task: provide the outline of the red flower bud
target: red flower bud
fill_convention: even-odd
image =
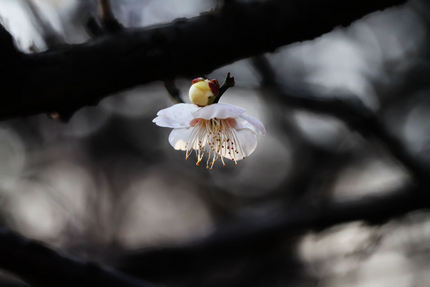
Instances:
[[[196,78],[192,80],[192,84],[195,84],[196,83],[204,80],[205,79],[201,77],[197,77],[199,78]]]
[[[211,80],[210,80],[208,84],[212,92],[216,97],[217,95],[218,97],[219,91],[220,86],[217,80],[215,79]]]

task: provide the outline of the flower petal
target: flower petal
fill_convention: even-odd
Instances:
[[[221,103],[215,103],[217,104],[212,104],[199,109],[199,110],[195,111],[192,113],[195,118],[201,118],[209,120],[210,119],[216,118],[220,119],[231,118],[236,118],[245,112],[245,110],[239,107],[232,105]]]
[[[180,122],[176,121],[169,117],[161,117],[159,116],[153,119],[153,123],[161,127],[174,128],[185,128],[189,126],[189,124],[187,124],[184,122]]]
[[[243,129],[241,130],[237,130],[237,134],[240,145],[246,157],[247,156],[248,156],[254,152],[257,146],[257,138],[254,132],[248,129]]]
[[[222,149],[220,153],[219,154],[226,158],[237,161],[243,159],[243,156],[248,156],[254,152],[257,146],[257,138],[255,132],[249,129],[241,129],[239,130],[234,130],[235,133],[240,146],[241,151],[238,153],[232,152],[234,153],[229,154],[227,149]]]
[[[261,121],[256,118],[245,113],[242,113],[239,118],[236,119],[237,125],[236,124],[236,129],[242,129],[247,128],[252,130],[258,134],[263,135],[267,134],[264,126]]]
[[[163,127],[176,128],[185,128],[190,126],[190,123],[193,118],[192,112],[198,111],[199,107],[193,104],[180,103],[172,106],[168,108],[160,110],[157,114],[157,117],[153,119],[153,122],[159,126]]]
[[[171,132],[168,139],[172,147],[176,150],[181,150],[186,151],[187,149],[187,141],[188,141],[193,130],[193,128],[176,128],[171,131]]]

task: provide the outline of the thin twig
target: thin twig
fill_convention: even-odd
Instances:
[[[219,92],[214,101],[214,103],[218,103],[221,97],[229,88],[234,87],[235,83],[234,77],[231,76],[229,72],[228,71],[226,78],[224,82],[221,86],[219,90]]]
[[[110,2],[109,0],[99,0],[99,17],[101,21],[104,30],[110,33],[115,33],[120,31],[124,28],[122,24],[117,20],[113,13]]]
[[[184,102],[181,97],[180,95],[180,91],[175,84],[173,80],[166,80],[165,82],[164,80],[164,85],[169,94],[173,101],[174,101],[177,103],[182,103]]]

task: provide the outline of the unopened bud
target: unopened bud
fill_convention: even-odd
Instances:
[[[216,97],[219,93],[219,84],[217,80],[210,80],[202,78],[197,78],[192,81],[192,85],[189,91],[189,95],[191,102],[199,106],[205,106],[213,103]]]

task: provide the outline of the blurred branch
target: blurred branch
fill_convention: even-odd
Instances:
[[[115,17],[112,11],[111,5],[109,0],[98,0],[99,2],[99,17],[101,21],[104,30],[110,33],[113,33],[121,31],[124,28]]]
[[[164,83],[164,85],[169,94],[173,100],[174,101],[178,103],[182,103],[184,102],[180,96],[180,91],[177,87],[174,82],[174,80],[165,80]]]
[[[22,57],[22,54],[16,49],[13,36],[1,25],[0,26],[0,55],[7,55],[10,57],[5,57],[4,61],[9,64],[8,66],[15,64],[18,59]],[[1,67],[5,67],[3,62]]]
[[[113,13],[110,2],[109,0],[96,0],[98,8],[98,12],[96,17],[93,16],[89,18],[86,24],[87,30],[91,36],[95,37],[99,37],[106,34],[111,33],[116,33],[122,31],[124,27],[116,18]]]
[[[88,262],[83,262],[70,258],[51,249],[39,242],[25,238],[13,232],[0,227],[0,268],[8,271],[18,276],[33,286],[101,286],[121,286],[138,287],[153,286],[141,281],[130,277],[116,270],[104,267],[96,263]]]
[[[430,208],[430,195],[423,192],[415,192],[420,188],[416,186],[411,186],[395,191],[344,202],[336,202],[315,206],[307,204],[297,204],[281,215],[263,220],[250,220],[246,223],[237,223],[204,239],[184,245],[148,250],[135,254],[131,254],[123,258],[120,269],[131,274],[158,282],[173,281],[177,284],[186,279],[191,269],[196,276],[207,276],[207,272],[213,272],[217,274],[227,273],[244,258],[250,259],[257,253],[256,261],[260,252],[268,252],[268,247],[273,248],[277,245],[286,243],[285,239],[288,237],[293,238],[305,232],[316,231],[339,224],[355,221],[363,221],[369,224],[380,224],[409,212],[423,208]]]
[[[123,29],[117,33],[109,34],[84,44],[66,46],[46,52],[11,58],[12,53],[2,53],[1,57],[15,61],[14,66],[18,74],[12,73],[4,74],[2,81],[9,92],[3,96],[0,111],[0,119],[13,117],[55,112],[72,115],[76,110],[88,105],[95,105],[103,98],[110,94],[153,81],[181,76],[192,77],[208,73],[214,69],[234,61],[274,50],[280,46],[317,37],[340,25],[347,25],[365,15],[372,12],[406,2],[402,0],[360,1],[348,2],[337,0],[316,1],[312,0],[298,0],[292,1],[270,0],[272,1],[246,3],[238,2],[233,5],[228,5],[217,11],[209,12],[194,18],[177,20],[172,23],[144,29]],[[11,44],[3,41],[0,46]]]
[[[380,142],[409,172],[419,183],[430,188],[429,170],[414,157],[406,148],[399,138],[392,134],[379,118],[378,115],[365,106],[358,98],[352,95],[332,95],[329,97],[324,97],[318,96],[306,91],[295,91],[282,85],[277,82],[275,73],[267,59],[263,55],[252,59],[253,64],[261,76],[263,85],[274,87],[280,101],[287,105],[333,116],[341,120],[351,128],[359,133],[363,136]]]

